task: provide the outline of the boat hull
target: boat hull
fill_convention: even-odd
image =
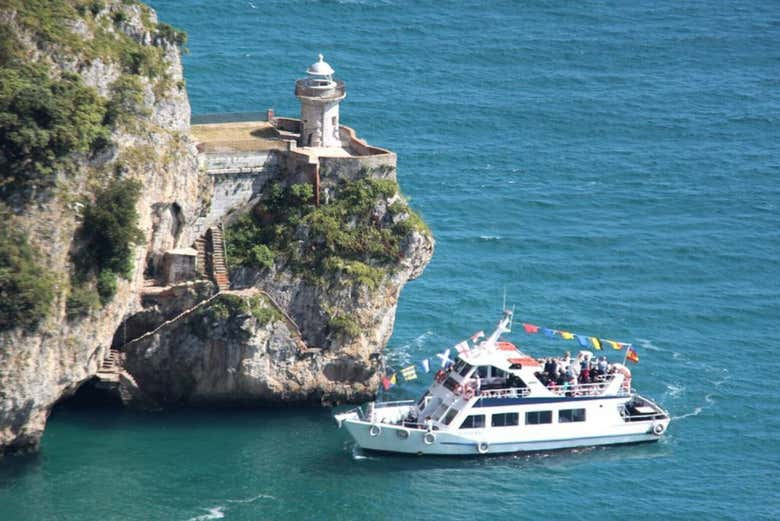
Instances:
[[[548,451],[572,448],[639,443],[657,441],[669,425],[669,418],[646,421],[623,422],[584,432],[563,428],[518,427],[504,430],[500,437],[488,430],[476,430],[466,433],[462,430],[455,431],[429,430],[388,423],[366,422],[356,411],[336,416],[337,421],[347,430],[360,448],[374,451],[426,455],[474,455]]]

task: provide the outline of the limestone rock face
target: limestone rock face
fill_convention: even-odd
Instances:
[[[399,292],[408,280],[419,275],[433,254],[433,241],[429,235],[414,232],[405,247],[403,259],[394,275],[387,277],[379,288],[355,287],[340,279],[333,279],[324,287],[313,285],[287,271],[278,271],[263,277],[256,273],[243,275],[265,290],[252,287],[226,294],[245,299],[264,297],[266,290],[303,331],[304,347],[293,326],[281,316],[264,324],[246,310],[236,309],[225,311],[219,299],[188,317],[129,347],[124,365],[144,394],[141,402],[161,405],[234,404],[330,403],[359,402],[373,398],[379,385],[380,356],[392,333]],[[352,318],[360,328],[360,333],[352,338],[330,333],[323,309],[336,310]],[[310,346],[329,344],[327,348]],[[273,308],[270,300],[266,299],[266,305]]]
[[[109,35],[123,33],[145,47],[163,49],[162,69],[167,71],[170,82],[162,83],[142,74],[137,74],[143,92],[141,109],[149,115],[145,121],[115,129],[105,150],[92,157],[75,156],[72,172],[58,172],[58,185],[51,196],[38,198],[21,210],[15,209],[13,226],[21,228],[43,257],[41,261],[57,278],[52,312],[33,333],[19,328],[0,333],[0,452],[34,450],[37,446],[52,406],[94,375],[123,318],[141,309],[139,293],[143,287],[147,256],[160,257],[166,249],[191,243],[186,223],[193,221],[200,206],[201,177],[198,171],[196,150],[188,135],[190,109],[183,83],[179,49],[173,44],[152,37],[157,22],[155,13],[144,6],[128,5],[120,0],[102,2],[103,10],[94,16],[88,13],[67,27],[88,42],[100,26]],[[119,171],[126,177],[140,180],[144,188],[137,206],[140,227],[147,240],[133,250],[134,270],[129,279],[119,278],[117,291],[110,303],[82,318],[68,321],[66,310],[72,249],[78,247],[75,238],[80,222],[78,199],[89,196],[94,180],[104,173]],[[77,73],[85,84],[96,89],[99,95],[107,96],[123,67],[111,57],[87,57],[34,37],[29,29],[17,24],[17,14],[9,8],[1,13],[0,22],[18,36],[30,61],[48,66],[53,77],[66,72]],[[171,208],[175,208],[177,226],[159,225],[170,220]],[[124,13],[121,25],[111,20],[120,12]]]

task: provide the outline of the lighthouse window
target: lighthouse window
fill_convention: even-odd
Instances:
[[[519,423],[519,413],[501,413],[499,414],[493,414],[491,420],[491,425],[494,427],[517,426]]]
[[[560,410],[558,414],[558,423],[584,422],[586,418],[584,407],[579,409],[568,409]]]
[[[548,424],[552,423],[552,411],[532,411],[526,413],[525,422],[528,425],[544,424]]]
[[[485,415],[471,415],[466,418],[463,422],[460,427],[461,429],[472,428],[485,428]]]

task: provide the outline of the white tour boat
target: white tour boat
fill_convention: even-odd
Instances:
[[[544,386],[543,364],[522,352],[509,342],[500,341],[501,334],[509,331],[513,312],[505,311],[497,329],[485,340],[469,351],[461,354],[447,370],[440,370],[426,393],[417,401],[375,402],[335,415],[338,425],[346,428],[360,448],[372,450],[402,453],[448,455],[491,454],[562,449],[577,447],[657,441],[666,430],[670,421],[669,414],[658,405],[631,390],[631,372],[622,364],[611,364],[596,382],[557,386]],[[588,358],[589,352],[583,350],[578,358]]]

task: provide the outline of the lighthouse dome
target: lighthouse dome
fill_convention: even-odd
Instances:
[[[319,60],[310,66],[308,68],[306,72],[311,75],[324,76],[332,76],[335,72],[331,66],[326,62],[325,62],[322,54],[318,55]]]

